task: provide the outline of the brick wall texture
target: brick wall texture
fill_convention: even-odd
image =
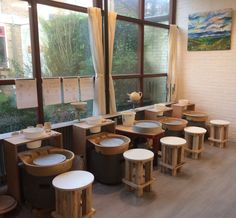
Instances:
[[[230,126],[229,137],[230,141],[236,142],[236,0],[177,0],[177,23],[180,32],[178,41],[177,70],[178,68],[179,79],[178,83],[179,87],[178,97],[188,99],[196,104],[196,110],[205,112],[209,115],[209,119],[223,119],[231,122]],[[232,30],[231,41],[231,50],[219,51],[187,51],[188,14],[199,12],[212,11],[227,8],[233,8],[233,14]]]

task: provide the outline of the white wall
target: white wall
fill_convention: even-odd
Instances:
[[[196,104],[196,110],[205,112],[209,115],[209,119],[224,119],[231,122],[229,136],[231,141],[236,141],[236,0],[177,0],[177,25],[179,26],[180,34],[178,45],[178,59],[177,63],[179,76],[179,89],[178,98],[185,98],[190,100]],[[188,19],[188,15],[192,13],[209,11],[221,9],[225,9],[228,8],[233,8],[233,23],[231,41],[231,50],[219,51],[187,51],[187,39]]]

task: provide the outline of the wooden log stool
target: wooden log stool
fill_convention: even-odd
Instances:
[[[94,176],[90,172],[78,170],[79,171],[71,171],[61,174],[57,176],[53,179],[52,183],[55,188],[56,194],[56,211],[53,212],[52,215],[55,218],[91,218],[95,211],[92,207],[92,184],[94,180]]]
[[[14,209],[17,205],[17,201],[12,197],[8,195],[0,195],[0,217],[2,218],[5,216],[3,215],[9,212]]]
[[[201,153],[204,149],[204,136],[207,131],[206,130],[206,129],[199,127],[192,126],[184,128],[185,133],[185,137],[186,141],[185,151],[187,154],[187,156],[189,156],[193,158],[193,159],[197,159],[200,158],[201,154]]]
[[[177,170],[179,172],[184,163],[184,145],[186,144],[186,140],[180,137],[168,136],[169,137],[164,137],[160,140],[162,147],[162,155],[160,164],[161,166],[161,172],[165,173],[166,172],[171,171],[172,176],[176,176]]]
[[[154,180],[152,176],[153,167],[152,169],[153,163],[154,154],[153,152],[146,149],[132,149],[123,153],[123,155],[125,159],[125,178],[123,178],[123,182],[126,184],[128,189],[131,190],[135,189],[136,193],[139,197],[143,195],[143,191],[147,191],[147,192],[151,191],[151,185]]]
[[[228,131],[230,122],[229,121],[221,120],[211,120],[210,123],[210,137],[208,138],[212,145],[216,146],[220,146],[218,147],[222,148],[226,147],[226,143],[228,140]]]

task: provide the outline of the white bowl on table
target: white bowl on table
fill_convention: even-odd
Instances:
[[[94,117],[90,117],[86,119],[86,123],[89,125],[93,126],[95,127],[91,127],[90,130],[91,133],[99,133],[101,131],[101,127],[100,125],[102,122],[102,117],[100,116],[96,116]]]
[[[26,139],[33,139],[31,140],[36,139],[42,137],[44,133],[44,129],[39,127],[31,127],[23,130],[23,135],[24,135]],[[30,142],[26,144],[27,148],[32,149],[33,149],[37,148],[41,146],[41,140],[36,140],[38,141]]]

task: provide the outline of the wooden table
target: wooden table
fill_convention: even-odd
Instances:
[[[5,161],[8,190],[8,194],[12,196],[19,202],[21,201],[20,182],[19,174],[18,161],[19,163],[18,154],[18,149],[27,143],[28,143],[40,140],[49,140],[49,143],[57,147],[62,147],[62,134],[55,131],[51,131],[47,133],[44,133],[41,137],[34,139],[26,139],[24,135],[22,134],[8,138],[4,140],[5,152]]]
[[[164,132],[166,131],[162,130],[161,132],[155,133],[143,133],[137,132],[133,130],[132,126],[130,127],[121,125],[117,125],[116,128],[116,133],[123,135],[125,135],[133,140],[138,137],[143,137],[148,139],[152,139],[153,140],[152,149],[153,153],[154,151],[154,163],[153,161],[154,166],[158,166],[157,165],[158,150],[160,150],[160,138],[164,136]]]

